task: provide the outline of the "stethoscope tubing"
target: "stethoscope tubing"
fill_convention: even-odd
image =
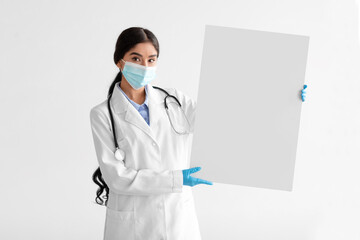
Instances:
[[[108,98],[107,104],[110,117],[112,130],[113,134],[114,141],[116,150],[120,149],[119,148],[118,144],[117,139],[113,117],[110,105],[110,100],[112,96],[112,93]],[[168,108],[166,100],[167,97],[172,97],[176,100],[180,107],[181,107],[181,105],[178,99],[174,96],[170,94],[165,90],[161,88],[156,86],[151,86],[154,88],[162,91],[168,95],[164,98],[164,105],[166,110],[168,110]],[[115,86],[116,88],[116,85]]]

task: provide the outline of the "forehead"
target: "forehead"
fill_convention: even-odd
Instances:
[[[127,52],[127,55],[133,56],[148,57],[153,57],[157,56],[157,52],[155,48],[152,44],[152,43],[147,42],[145,43],[139,43],[137,44]]]

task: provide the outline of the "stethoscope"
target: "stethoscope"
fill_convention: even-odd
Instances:
[[[165,90],[161,88],[156,86],[151,86],[154,88],[163,91],[167,95],[164,99],[164,105],[170,122],[172,127],[177,134],[188,134],[190,130],[180,131],[176,130],[175,123],[174,125],[172,119],[171,121],[172,116],[169,112],[169,109],[167,103],[167,98],[170,97],[175,99],[178,105],[179,105],[184,118],[187,122],[187,126],[191,126],[187,118],[185,113],[183,111],[181,104],[178,99],[174,96],[170,94]],[[115,126],[112,113],[110,106],[110,101],[112,94],[108,97],[108,99],[107,104],[110,117],[114,141],[115,145],[115,149],[116,149],[114,154],[116,159],[120,161],[124,160],[125,158],[125,152],[121,149],[119,148],[115,131]],[[115,87],[117,87],[116,84]]]

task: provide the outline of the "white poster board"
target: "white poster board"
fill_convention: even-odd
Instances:
[[[234,184],[247,186],[291,191],[293,180],[300,119],[302,101],[301,94],[304,83],[309,40],[307,36],[206,25],[203,49],[202,62],[191,156],[191,167],[202,166],[201,170],[190,176],[197,177],[218,183]]]

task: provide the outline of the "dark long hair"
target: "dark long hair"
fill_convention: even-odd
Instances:
[[[116,43],[114,55],[113,58],[116,65],[126,53],[128,51],[136,45],[136,44],[141,43],[148,42],[152,43],[157,52],[157,57],[159,57],[159,44],[157,39],[153,33],[149,30],[141,27],[131,27],[124,30],[119,36]],[[107,185],[102,176],[101,170],[99,166],[95,171],[92,176],[93,181],[99,186],[98,190],[96,192],[96,196],[95,201],[100,205],[107,205],[108,197],[109,193],[109,189]],[[120,82],[122,78],[122,74],[120,70],[111,84],[108,93],[107,97],[110,98],[113,92],[115,85]],[[103,195],[104,189],[106,192],[105,197],[101,198],[102,193]]]

